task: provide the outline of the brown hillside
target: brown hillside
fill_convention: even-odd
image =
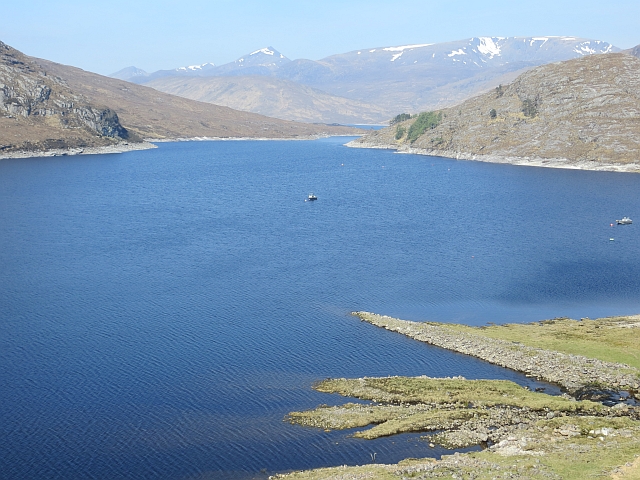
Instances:
[[[633,48],[626,51],[625,52],[625,53],[629,53],[634,56],[640,58],[640,45],[635,46],[637,47],[633,47]]]
[[[471,99],[455,107],[442,110],[442,121],[436,128],[429,129],[412,143],[405,133],[400,140],[395,140],[397,126],[374,132],[353,142],[353,146],[411,149],[434,155],[490,161],[514,161],[525,158],[552,165],[556,161],[580,162],[579,168],[597,168],[600,164],[633,165],[640,162],[640,60],[624,53],[590,56],[538,67],[518,77],[512,84]],[[415,119],[401,125],[408,129]],[[495,119],[490,113],[495,109]]]
[[[354,130],[343,127],[298,123],[270,118],[252,113],[236,111],[229,108],[195,101],[163,93],[151,88],[95,74],[77,68],[37,59],[37,63],[50,72],[64,78],[71,88],[91,100],[100,100],[108,103],[118,114],[123,124],[128,129],[147,139],[155,139],[201,137],[293,138],[320,135],[337,135],[354,134]]]
[[[259,76],[195,77],[181,77],[174,76],[160,78],[144,84],[160,91],[194,100],[230,107],[235,109],[293,121],[352,124],[387,122],[394,114],[378,107],[355,100],[337,96],[294,82],[273,77]]]
[[[20,52],[0,42],[0,154],[18,150],[41,151],[57,148],[67,149],[77,147],[114,145],[124,140],[139,141],[121,125],[117,114],[100,101],[91,101],[71,90],[63,80],[51,74]]]

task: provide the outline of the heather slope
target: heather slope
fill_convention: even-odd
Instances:
[[[640,60],[628,54],[607,54],[590,56],[538,67],[523,74],[510,84],[466,101],[455,107],[441,110],[441,122],[434,128],[428,128],[411,137],[408,133],[416,118],[370,134],[351,143],[355,147],[388,148],[456,158],[546,166],[557,166],[569,168],[639,170],[640,148]]]

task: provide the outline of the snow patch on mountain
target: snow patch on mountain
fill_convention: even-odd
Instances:
[[[382,49],[385,51],[397,52],[400,51],[402,52],[407,49],[420,48],[429,46],[433,45],[432,43],[430,44],[421,44],[409,45],[394,47],[389,47]],[[371,50],[374,51],[376,50]]]
[[[268,55],[274,55],[274,51],[273,51],[268,48],[263,48],[250,53],[250,56],[252,56],[256,54],[261,53]],[[281,54],[281,58],[285,58],[282,56]]]
[[[466,51],[465,53],[462,48],[456,51],[452,51],[449,55],[448,53],[448,57],[452,57],[456,55],[466,55]]]
[[[531,39],[530,46],[533,46],[535,42],[542,42],[542,44],[538,47],[542,47],[549,39],[549,37],[534,37]]]
[[[501,49],[494,40],[494,38],[499,41],[503,39],[502,37],[479,37],[480,44],[478,46],[478,51],[483,54],[489,56],[491,59],[495,56],[501,56]]]
[[[393,47],[388,47],[383,49],[383,51],[396,52],[400,52],[393,55],[390,62],[394,62],[402,56],[405,50],[411,50],[415,48],[420,48],[430,46],[434,44],[415,44],[413,45],[409,45]],[[375,52],[375,49],[370,51],[371,52]]]
[[[194,65],[183,67],[179,67],[175,70],[180,71],[199,71],[208,66],[212,66],[211,67],[215,66],[214,63],[203,63],[205,64],[198,65]]]

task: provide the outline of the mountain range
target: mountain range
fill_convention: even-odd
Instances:
[[[138,143],[145,139],[155,140],[196,137],[249,138],[302,138],[321,135],[343,135],[356,133],[351,128],[286,121],[183,98],[160,92],[151,88],[99,75],[76,68],[27,56],[0,41],[0,155],[21,151],[43,152],[48,150],[107,146],[125,143]]]
[[[512,80],[528,69],[545,64],[595,54],[615,52],[620,50],[604,41],[572,37],[548,37],[478,37],[451,42],[370,48],[335,55],[316,61],[303,59],[291,60],[272,47],[261,49],[224,65],[207,64],[141,74],[139,69],[130,67],[112,75],[121,79],[151,86],[161,91],[248,111],[265,112],[278,118],[299,120],[344,122],[344,115],[332,116],[322,109],[301,109],[299,105],[342,106],[347,105],[345,99],[351,100],[350,123],[384,122],[403,111],[415,112],[454,105],[472,96]],[[270,82],[236,78],[249,76],[270,77]],[[315,90],[295,90],[286,81],[310,87]],[[247,101],[247,86],[251,86],[251,101]],[[209,85],[201,78],[213,78]],[[286,101],[281,92],[289,92]],[[315,101],[321,95],[323,102]]]

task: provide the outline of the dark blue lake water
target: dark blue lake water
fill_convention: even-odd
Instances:
[[[0,477],[8,479],[180,479],[261,478],[276,471],[369,462],[374,451],[378,462],[394,462],[406,457],[437,456],[443,454],[412,435],[369,441],[349,438],[349,433],[308,430],[282,421],[289,411],[345,402],[341,397],[313,392],[312,383],[325,377],[398,375],[463,376],[470,378],[504,378],[531,385],[522,375],[420,343],[358,321],[348,312],[365,310],[407,318],[475,324],[530,321],[559,316],[589,317],[640,312],[640,267],[638,226],[611,227],[617,217],[640,218],[640,175],[516,167],[344,148],[345,138],[308,141],[165,143],[156,150],[110,155],[0,161]],[[317,202],[304,202],[309,191],[319,196]]]

